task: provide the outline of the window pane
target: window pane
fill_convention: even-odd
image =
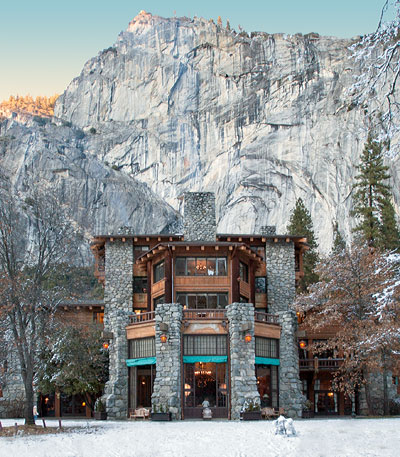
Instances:
[[[195,309],[196,307],[196,295],[192,294],[190,295],[188,295],[188,308],[191,309]]]
[[[155,356],[155,337],[150,337],[148,338],[144,338],[132,340],[129,341],[129,358],[142,358],[151,357]]]
[[[224,294],[218,294],[218,308],[225,308],[228,304],[228,294],[226,293]]]
[[[218,299],[217,294],[208,294],[208,306],[206,306],[210,309],[216,309],[218,304]]]
[[[199,258],[197,259],[196,260],[196,274],[199,275],[205,275],[207,274],[206,263],[206,259],[204,258]]]
[[[158,264],[154,266],[154,282],[157,282],[164,278],[165,274],[164,269],[164,261],[163,261]]]
[[[187,258],[187,275],[191,276],[195,275],[196,270],[195,259],[193,258]]]
[[[176,276],[185,276],[186,274],[186,258],[176,258],[175,267],[175,272]]]
[[[176,302],[182,305],[182,306],[186,307],[186,298],[187,298],[186,294],[177,294],[176,298]]]
[[[133,293],[146,293],[147,289],[147,277],[134,277],[133,280]]]
[[[218,258],[217,261],[217,275],[220,276],[225,276],[227,275],[226,266],[226,258]]]
[[[248,282],[248,266],[242,262],[240,262],[240,277],[242,281],[247,282]]]
[[[264,277],[256,277],[255,280],[255,292],[258,293],[266,293],[266,278]]]
[[[151,248],[148,246],[141,246],[135,245],[133,249],[134,256],[134,260],[135,260],[141,256],[143,254],[149,250]]]
[[[216,259],[214,258],[208,258],[207,261],[207,274],[210,276],[214,276],[216,273]]]
[[[197,295],[197,308],[200,309],[204,309],[208,306],[207,305],[206,295],[205,294],[203,295]]]

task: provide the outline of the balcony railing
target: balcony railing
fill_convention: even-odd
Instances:
[[[344,359],[334,358],[319,358],[315,357],[314,359],[300,359],[299,364],[300,370],[334,370],[338,369]]]
[[[226,310],[216,309],[193,310],[189,310],[185,309],[187,310],[183,310],[183,318],[187,320],[200,320],[215,319],[222,320],[226,319]]]
[[[255,320],[256,322],[260,322],[279,325],[278,315],[271,314],[263,312],[257,311],[255,311]]]
[[[154,311],[150,311],[152,312],[148,312],[130,315],[129,318],[130,324],[134,324],[146,322],[154,321],[155,317],[155,315]]]

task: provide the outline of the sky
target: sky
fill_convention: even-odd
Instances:
[[[220,15],[224,24],[228,18],[232,28],[238,30],[238,25],[248,32],[263,31],[270,33],[282,32],[290,34],[316,32],[322,35],[330,35],[349,38],[375,31],[384,0],[203,0],[194,2],[189,0],[67,0],[1,0],[0,13],[0,101],[6,99],[11,95],[50,95],[63,92],[71,80],[79,74],[85,62],[115,42],[118,35],[141,10],[165,17],[180,16],[212,18],[216,21]]]

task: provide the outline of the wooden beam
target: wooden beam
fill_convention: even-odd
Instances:
[[[126,242],[126,238],[124,236],[122,239],[123,244],[124,243]]]
[[[134,242],[137,242],[138,240],[138,238],[136,237],[134,237]]]
[[[93,310],[93,306],[89,306],[89,310]]]
[[[229,246],[229,250],[232,251],[233,250],[233,246]]]
[[[277,243],[278,242],[278,238],[274,238],[274,243]]]
[[[219,250],[219,246],[215,246],[215,250],[218,251]]]
[[[147,242],[151,240],[150,239],[149,237],[146,237],[146,240]]]
[[[176,250],[176,246],[172,246],[172,250],[175,251]]]
[[[188,246],[186,246],[186,251],[189,251],[190,247]]]
[[[114,240],[114,238],[112,237],[110,237],[110,242],[113,242]]]
[[[250,237],[250,242],[253,242],[254,240],[254,238],[252,237]]]
[[[242,237],[239,237],[238,240],[240,242],[242,242]]]
[[[171,241],[172,243],[173,239],[172,237],[171,237],[169,237],[169,241]]]
[[[205,247],[203,246],[201,246],[201,250],[204,251]]]
[[[266,242],[266,238],[264,237],[262,237],[262,242],[265,243]]]
[[[231,241],[231,237],[227,237],[227,241],[230,242]]]
[[[156,238],[159,240],[157,241],[161,241],[161,237]]]
[[[285,241],[288,243],[290,242],[290,238],[288,236]]]

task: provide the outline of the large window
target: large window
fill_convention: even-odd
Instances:
[[[227,276],[227,262],[225,257],[205,257],[201,258],[193,257],[177,257],[175,263],[175,272],[176,276]]]
[[[271,365],[256,365],[256,371],[257,387],[260,397],[262,407],[271,407],[278,408],[278,367]]]
[[[155,265],[154,265],[153,269],[154,275],[154,283],[158,282],[159,281],[165,277],[165,266],[164,261],[163,261],[159,263]]]
[[[148,337],[144,338],[129,340],[129,358],[133,359],[140,358],[155,357],[155,337]]]
[[[279,351],[278,340],[276,339],[260,337],[255,337],[255,353],[256,357],[273,358],[279,358]]]
[[[133,293],[146,293],[147,291],[147,277],[134,277],[133,280]]]
[[[176,301],[185,307],[185,309],[221,309],[225,308],[228,304],[228,293],[177,293]]]
[[[183,355],[191,356],[194,355],[227,355],[227,339],[226,335],[184,335],[183,348]]]
[[[240,271],[239,275],[241,280],[247,283],[248,281],[248,267],[245,263],[241,262],[240,261],[239,267]]]

